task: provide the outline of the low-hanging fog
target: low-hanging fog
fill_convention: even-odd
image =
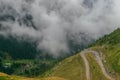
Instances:
[[[12,36],[17,39],[19,40],[23,40],[28,41],[37,42],[37,49],[39,50],[43,50],[56,57],[62,55],[61,52],[68,53],[70,48],[69,47],[68,41],[70,40],[76,43],[76,44],[85,45],[89,44],[91,41],[97,39],[102,36],[111,32],[117,28],[120,27],[120,10],[119,3],[120,5],[120,0],[0,0],[0,35],[2,35],[6,37],[8,36]]]

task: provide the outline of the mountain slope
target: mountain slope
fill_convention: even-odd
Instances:
[[[42,56],[42,52],[36,50],[36,46],[35,43],[31,42],[27,41],[29,42],[22,40],[20,41],[15,38],[11,36],[7,37],[7,38],[3,36],[0,35],[0,72],[3,72],[8,74],[12,74],[24,76],[28,76],[31,77],[40,75],[46,71],[47,69],[51,68],[51,65],[52,67],[56,60],[57,59],[53,59],[51,56],[47,55]],[[28,66],[27,68],[25,67]],[[37,54],[37,58],[36,56]]]
[[[85,69],[85,66],[83,65],[84,63],[82,59],[79,55],[79,54],[76,55],[69,58],[67,58],[54,67],[51,71],[47,72],[47,75],[45,76],[55,76],[62,77],[69,80],[76,80],[74,79],[79,80],[85,80],[86,76],[85,78],[85,71],[84,73]]]
[[[42,80],[59,80],[59,76],[60,78],[60,80],[62,80],[61,78],[68,80],[120,80],[120,29],[115,30],[115,31],[108,35],[106,35],[98,40],[87,49],[84,50],[75,55],[70,57],[63,60],[57,64],[53,68],[49,70],[45,73],[42,75],[46,78],[42,78]],[[17,80],[21,79],[22,80],[24,78],[18,77],[16,79],[16,75],[15,78],[14,76],[15,80]],[[13,78],[13,76],[7,76],[8,79]],[[3,80],[7,80],[6,77],[3,76],[2,78],[6,78]],[[41,80],[41,78],[38,78],[38,80]],[[37,79],[35,78],[33,78],[33,80]],[[81,55],[84,54],[84,57]],[[29,77],[28,80],[30,80],[30,78]],[[27,80],[27,77],[26,79],[25,80]]]
[[[120,80],[120,29],[115,30],[115,31],[108,35],[106,35],[98,40],[89,48],[85,50],[74,56],[68,58],[64,60],[58,64],[51,70],[47,72],[46,71],[47,76],[55,76],[62,77],[69,80]],[[86,70],[86,66],[84,60],[80,55],[80,54],[85,53],[85,58],[88,62],[89,71],[87,73]],[[90,79],[87,79],[86,73],[87,75],[89,72]],[[93,52],[95,52],[99,55],[95,56],[97,55]],[[92,52],[88,51],[91,50]]]
[[[117,29],[110,34],[106,35],[103,37],[97,40],[94,44],[95,45],[106,45],[104,44],[109,45],[115,45],[120,44],[120,28]]]
[[[21,77],[12,75],[12,76],[2,73],[0,73],[0,80],[65,80],[65,79],[57,77],[53,77],[43,78],[33,78]]]

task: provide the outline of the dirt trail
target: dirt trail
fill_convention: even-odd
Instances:
[[[90,80],[90,69],[88,61],[85,56],[85,53],[87,52],[84,52],[80,53],[80,54],[84,61],[86,69],[86,79],[89,80]]]
[[[86,53],[90,53],[94,55],[95,59],[99,65],[105,77],[109,79],[110,80],[116,80],[114,79],[108,75],[108,73],[106,71],[101,59],[99,56],[98,52],[90,50],[84,50],[84,51],[80,53],[80,54],[84,61],[86,68],[86,76],[87,80],[90,80],[90,69],[88,61],[85,55]]]

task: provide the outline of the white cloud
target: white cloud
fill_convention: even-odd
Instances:
[[[118,0],[0,0],[0,11],[2,16],[6,14],[13,15],[11,16],[15,17],[15,21],[11,21],[11,19],[6,21],[0,21],[1,25],[2,24],[5,29],[1,30],[0,34],[5,35],[11,35],[19,39],[23,39],[35,41],[38,41],[38,49],[41,49],[46,51],[55,56],[59,56],[62,55],[61,52],[69,52],[68,40],[70,39],[79,44],[89,44],[89,43],[92,39],[96,39],[104,35],[109,33],[120,26],[120,6],[119,8],[120,1]],[[24,24],[25,21],[22,19],[28,14],[32,16],[32,21],[34,24],[34,28],[33,25],[29,26]],[[19,24],[18,20],[23,20],[21,24]]]

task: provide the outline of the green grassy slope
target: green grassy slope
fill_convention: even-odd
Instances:
[[[71,57],[64,60],[57,65],[51,70],[48,72],[47,71],[47,76],[55,76],[64,78],[70,80],[86,80],[85,73],[85,68],[84,63],[82,59],[79,54],[76,55]]]
[[[110,34],[108,35],[106,35],[95,42],[90,48],[91,49],[98,52],[100,57],[101,57],[102,60],[106,70],[109,75],[117,80],[120,80],[120,29],[118,29],[116,30]],[[45,72],[51,76],[55,76],[62,77],[69,80],[86,80],[85,71],[85,66],[83,61],[79,54],[76,55],[71,57],[70,57],[64,60],[57,65],[51,70],[49,72]],[[107,80],[105,76],[103,74],[99,66],[96,62],[92,57],[91,55],[86,55],[88,61],[90,65],[91,80]]]
[[[100,47],[96,50],[98,51],[102,51],[102,53],[105,53],[101,55],[104,57],[104,63],[106,68],[109,72],[110,74],[116,77],[116,76],[119,77],[120,75],[120,29],[118,29],[116,30],[110,34],[105,36],[99,40],[97,40],[97,43],[96,41],[95,46],[102,45],[102,47]]]
[[[98,52],[100,57],[101,57],[103,63],[106,70],[109,75],[117,80],[120,80],[120,29],[118,29],[116,30],[110,34],[108,35],[106,35],[95,42],[89,49],[93,50]],[[81,54],[77,54],[75,55],[70,57],[63,60],[57,64],[56,63],[55,67],[47,71],[44,75],[44,77],[59,77],[69,80],[86,80],[85,65],[85,64],[81,56],[79,55]],[[87,53],[86,57],[90,65],[90,74],[91,80],[107,80],[107,79],[103,74],[100,68],[100,67],[95,60],[94,60],[92,55],[88,54]],[[60,79],[56,79],[54,80],[59,80]],[[44,80],[46,78],[42,79]],[[51,79],[53,80],[55,79]]]
[[[108,80],[103,74],[100,68],[100,67],[95,60],[93,55],[92,55],[88,53],[87,55],[86,53],[86,56],[90,65],[90,76],[91,80]]]
[[[118,29],[114,31],[110,34],[106,35],[103,37],[97,40],[94,44],[95,45],[115,45],[120,44],[120,28],[118,28]]]
[[[41,78],[36,78],[38,77],[34,78],[31,78],[23,77],[12,75],[11,76],[3,73],[0,73],[0,80],[67,80],[59,77],[53,77]]]
[[[114,31],[110,34],[109,35],[105,35],[102,39],[101,37],[100,39],[96,41],[96,44],[95,42],[91,48],[92,49],[98,52],[99,52],[99,54],[101,57],[103,61],[105,67],[107,71],[110,75],[118,80],[120,80],[120,29],[118,29]]]

